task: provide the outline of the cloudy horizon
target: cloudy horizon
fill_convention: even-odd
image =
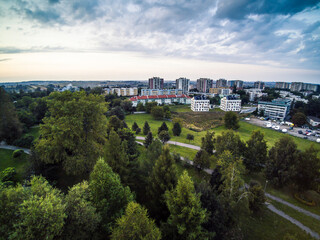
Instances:
[[[276,81],[320,83],[320,2],[315,0],[300,1],[296,0],[269,1],[239,0],[182,0],[170,1],[166,0],[126,1],[81,0],[77,1],[57,0],[13,0],[9,1],[0,1],[0,82],[40,80],[145,80],[153,76],[159,76],[167,80],[173,80],[182,76],[195,80],[200,77],[234,79],[240,79],[246,81]]]

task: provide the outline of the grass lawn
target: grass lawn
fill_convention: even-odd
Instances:
[[[24,172],[26,166],[28,162],[27,163],[28,155],[24,153],[23,152],[22,156],[17,159],[13,159],[12,156],[13,151],[11,150],[4,149],[0,149],[0,171],[1,171],[9,167],[15,167],[17,172],[18,178],[21,179]]]
[[[37,139],[40,135],[40,126],[38,126],[40,125],[34,126],[27,130],[29,131],[22,135],[25,136],[30,136],[30,135],[34,137],[34,139]]]
[[[173,112],[192,112],[191,107],[191,105],[175,105],[171,106],[168,107],[170,107],[170,111]]]
[[[296,237],[295,239],[304,240],[309,240],[313,239],[312,237],[292,223],[272,212],[267,209],[259,216],[250,216],[242,217],[240,221],[241,223],[241,228],[244,235],[243,239],[250,240],[282,240],[287,233]]]
[[[308,227],[312,230],[320,234],[320,221],[318,221],[315,219],[297,211],[287,206],[275,201],[270,201],[276,208],[284,212],[288,215],[299,221],[304,225]]]

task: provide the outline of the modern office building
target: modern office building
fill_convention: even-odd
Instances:
[[[223,79],[218,79],[216,82],[216,88],[227,87],[228,87],[227,82],[227,80]]]
[[[265,87],[265,83],[260,81],[256,81],[255,83],[254,81],[254,89],[264,89]]]
[[[209,92],[209,89],[212,88],[213,80],[208,78],[201,78],[197,80],[197,90],[200,92],[206,93]]]
[[[148,96],[165,95],[182,95],[183,93],[182,89],[141,89],[140,97],[141,96]]]
[[[235,86],[237,89],[242,89],[243,87],[243,81],[241,80],[232,80],[228,81],[228,86],[232,88]]]
[[[259,101],[258,104],[258,111],[259,113],[263,111],[265,117],[269,117],[270,119],[274,119],[278,120],[283,121],[289,113],[291,104],[291,100],[289,99],[275,99],[271,102]]]
[[[176,89],[180,89],[178,90],[182,89],[182,93],[184,94],[188,94],[190,85],[190,80],[186,78],[178,78],[180,79],[176,79]]]
[[[132,101],[133,105],[133,107],[135,107],[140,103],[142,103],[144,105],[148,102],[156,102],[159,104],[172,104],[176,103],[181,104],[190,104],[191,102],[191,97],[188,96],[183,94],[184,95],[166,95],[146,96],[138,96],[132,97],[128,100]]]
[[[138,95],[138,88],[134,87],[135,88],[106,88],[102,90],[104,90],[104,94],[111,94],[115,93],[119,96],[134,96]]]
[[[275,87],[275,88],[280,89],[290,89],[291,85],[291,83],[285,82],[276,82]]]
[[[241,98],[240,100],[239,95],[228,95],[230,96],[223,97],[220,101],[220,109],[224,111],[235,111],[239,112],[241,109]]]
[[[195,95],[191,100],[191,110],[194,111],[199,111],[204,112],[209,111],[210,101],[205,97],[207,96],[201,95]]]
[[[163,89],[164,81],[164,79],[162,78],[156,77],[152,77],[154,78],[149,78],[149,89]]]

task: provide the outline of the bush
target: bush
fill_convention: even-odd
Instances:
[[[9,167],[5,169],[1,172],[0,173],[0,182],[5,183],[7,182],[8,184],[6,185],[12,185],[16,183],[17,182],[16,173],[16,169],[13,167]]]
[[[13,158],[18,158],[25,152],[21,149],[18,149],[14,151],[12,155]]]
[[[20,147],[29,148],[31,147],[34,140],[34,137],[30,135],[29,136],[25,136],[18,139],[13,142],[13,145]]]

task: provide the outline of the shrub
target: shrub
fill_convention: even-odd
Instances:
[[[13,145],[20,147],[29,148],[31,147],[34,140],[34,137],[30,135],[29,136],[25,136],[18,139],[13,142]]]
[[[18,149],[14,151],[12,155],[13,158],[18,158],[25,152],[21,149]]]

